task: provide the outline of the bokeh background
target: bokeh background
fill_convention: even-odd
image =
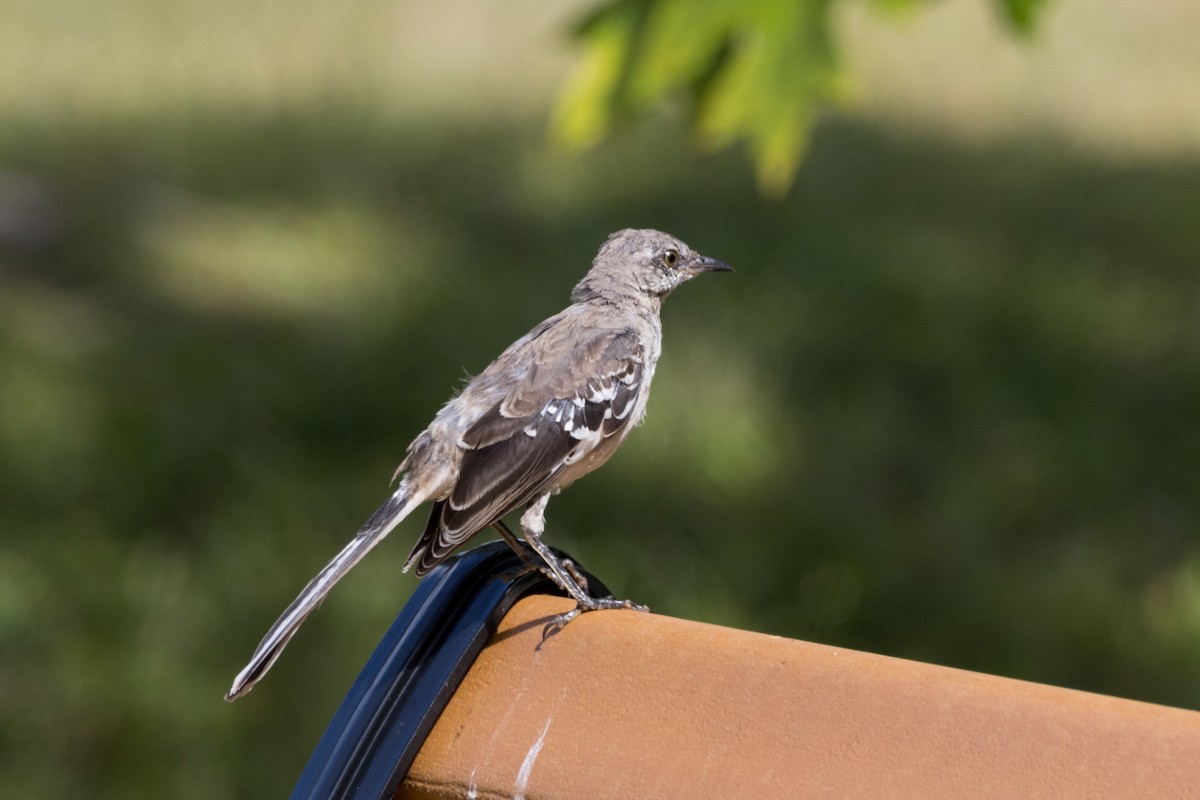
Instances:
[[[569,33],[589,2],[198,2],[5,0],[0,35],[0,795],[7,797],[260,797],[288,792],[343,694],[416,583],[399,568],[422,522],[411,520],[337,588],[258,690],[232,707],[220,697],[273,618],[384,497],[402,450],[462,379],[563,302],[606,234],[625,225],[662,227],[739,270],[686,286],[665,307],[666,345],[647,422],[611,464],[550,504],[549,537],[616,588],[662,613],[1155,702],[1200,709],[1200,34],[1200,7],[1188,0],[1054,0],[1027,40],[1012,34],[984,0],[947,0],[896,15],[845,3],[835,25],[851,101],[820,116],[796,183],[783,198],[763,197],[742,149],[703,154],[689,147],[687,104],[669,104],[580,154],[547,143],[551,106],[578,54]]]

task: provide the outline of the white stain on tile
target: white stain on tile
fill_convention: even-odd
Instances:
[[[518,773],[514,790],[513,800],[525,800],[525,793],[532,770],[544,743],[547,732],[552,720],[548,717],[538,738],[529,749]]]

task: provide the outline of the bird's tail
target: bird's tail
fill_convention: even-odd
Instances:
[[[256,649],[248,664],[236,677],[224,699],[232,701],[246,693],[266,674],[305,619],[322,601],[335,584],[419,504],[425,500],[424,496],[410,492],[407,480],[402,480],[394,495],[373,514],[348,544],[309,582],[268,631]]]

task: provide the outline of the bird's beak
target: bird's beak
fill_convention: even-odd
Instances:
[[[730,272],[734,271],[732,267],[725,263],[717,259],[705,256],[696,256],[688,266],[689,273],[694,276],[706,272]]]

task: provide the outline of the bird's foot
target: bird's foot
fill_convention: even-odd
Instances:
[[[543,640],[563,629],[570,622],[585,612],[603,610],[625,609],[643,612],[649,612],[649,607],[627,599],[621,600],[612,597],[598,598],[589,597],[585,600],[577,601],[576,607],[552,619],[543,629],[542,636]]]

